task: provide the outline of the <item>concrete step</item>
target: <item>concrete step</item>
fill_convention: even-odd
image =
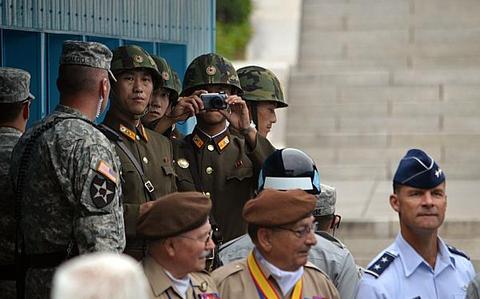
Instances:
[[[304,97],[304,101],[300,103],[291,104],[288,109],[289,118],[293,126],[298,121],[307,119],[318,120],[325,118],[333,117],[338,119],[342,118],[357,117],[398,117],[438,117],[440,122],[448,121],[446,122],[467,120],[471,117],[474,121],[480,114],[480,101],[474,101],[468,100],[464,101],[448,102],[435,100],[415,101],[392,101],[378,96],[373,105],[365,104],[373,101],[370,97],[368,101],[356,100],[338,102],[334,101],[328,104],[329,98],[325,101],[321,98],[312,98]]]
[[[352,253],[357,263],[364,267],[382,250],[391,244],[394,240],[399,231],[398,220],[394,219],[385,221],[365,220],[348,220],[344,217],[340,226],[335,235],[344,242]],[[458,220],[451,220],[447,219],[440,230],[439,234],[448,244],[452,245],[468,254],[477,269],[480,265],[480,239],[478,229],[480,226],[480,219]]]
[[[345,133],[334,133],[324,134],[316,132],[307,132],[300,131],[296,132],[287,132],[287,146],[302,147],[308,148],[320,146],[326,148],[403,148],[437,146],[462,147],[473,148],[480,147],[480,133],[446,133],[442,132],[436,133],[420,133],[398,134],[394,135],[378,133],[353,133],[349,134]]]

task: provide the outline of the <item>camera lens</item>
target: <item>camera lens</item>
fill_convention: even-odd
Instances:
[[[212,104],[212,108],[217,109],[225,109],[226,107],[225,103],[223,99],[219,97],[215,97],[217,98],[212,99],[211,104]]]

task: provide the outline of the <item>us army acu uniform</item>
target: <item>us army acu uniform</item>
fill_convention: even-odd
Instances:
[[[267,140],[257,134],[257,141],[255,147],[251,148],[247,143],[244,137],[237,133],[233,134],[229,127],[215,136],[209,136],[200,129],[197,124],[193,132],[175,145],[176,170],[178,177],[177,185],[180,191],[188,191],[195,190],[204,192],[211,197],[213,204],[212,214],[222,233],[223,240],[228,241],[246,232],[246,225],[241,216],[243,206],[247,200],[253,197],[257,182],[258,172],[264,160],[272,151],[272,146]],[[184,78],[182,96],[187,96],[206,85],[226,85],[236,90],[238,95],[242,93],[237,74],[231,63],[219,55],[213,54],[206,54],[196,58],[188,67]]]
[[[88,118],[77,110],[60,104],[56,107],[55,111],[25,133],[20,139],[13,152],[11,173],[16,187],[20,188],[23,196],[18,204],[21,208],[20,226],[23,234],[24,250],[26,257],[23,261],[27,268],[26,279],[26,298],[49,298],[52,277],[55,267],[63,261],[73,255],[96,251],[107,251],[122,252],[125,245],[123,210],[121,205],[120,166],[118,158],[113,147],[109,141],[94,125]],[[66,41],[63,46],[60,64],[64,66],[75,65],[109,70],[112,52],[102,44],[90,42]]]
[[[12,150],[22,134],[20,130],[16,128],[1,125],[4,120],[0,119],[0,192],[2,196],[0,200],[0,209],[1,213],[0,222],[0,294],[2,294],[2,298],[16,298],[15,273],[15,239],[16,225],[14,212],[15,206],[15,200],[9,172]],[[34,98],[29,92],[30,74],[24,70],[11,68],[2,68],[0,70],[0,109],[3,109],[4,104],[19,104]]]
[[[466,299],[480,299],[480,274],[477,274],[471,282],[469,283],[467,291]]]
[[[107,135],[116,145],[116,151],[121,161],[121,172],[125,226],[127,241],[125,253],[137,259],[141,259],[144,254],[145,244],[144,240],[136,237],[136,225],[139,213],[139,208],[141,204],[158,198],[162,196],[176,191],[174,168],[172,164],[172,147],[169,139],[156,132],[146,128],[139,122],[138,126],[134,127],[122,121],[117,113],[112,113],[112,107],[116,100],[113,96],[110,110],[107,113],[103,124],[109,128]],[[144,50],[138,46],[131,45],[118,48],[114,50],[111,70],[116,76],[124,71],[145,69],[150,71],[154,85],[154,89],[162,85],[162,80],[152,57]],[[139,120],[141,115],[137,115]],[[125,111],[121,113],[130,113]]]

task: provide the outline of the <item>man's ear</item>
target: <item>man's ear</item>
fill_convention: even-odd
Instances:
[[[103,78],[101,81],[100,87],[99,96],[100,97],[106,100],[106,98],[107,100],[109,95],[110,89],[110,83],[108,78]]]
[[[164,246],[168,255],[168,256],[173,257],[175,256],[175,243],[173,238],[167,238],[164,242]]]
[[[272,248],[272,232],[270,229],[264,228],[259,228],[257,232],[257,240],[260,247],[266,252],[270,252]]]
[[[22,110],[22,116],[24,120],[28,120],[30,115],[30,106],[31,102],[30,101],[26,101],[23,105]]]
[[[399,212],[399,199],[397,195],[398,194],[391,194],[390,197],[390,204],[393,209],[397,212]]]

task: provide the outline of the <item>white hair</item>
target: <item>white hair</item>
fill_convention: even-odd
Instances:
[[[54,275],[52,291],[52,299],[106,299],[110,298],[121,299],[148,299],[148,283],[141,267],[134,259],[129,256],[111,253],[91,253],[93,254],[82,255],[68,261],[60,266]]]

